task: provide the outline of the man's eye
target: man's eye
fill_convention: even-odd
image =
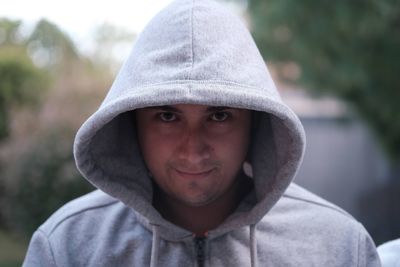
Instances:
[[[224,121],[228,119],[229,115],[227,112],[216,112],[211,115],[211,118],[213,121],[220,122]]]
[[[176,115],[174,113],[170,112],[163,112],[159,114],[159,117],[162,121],[167,122],[171,122],[175,120],[176,120]]]

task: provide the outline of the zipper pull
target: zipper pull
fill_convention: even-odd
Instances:
[[[202,236],[195,236],[194,239],[194,243],[196,255],[196,259],[198,264],[198,267],[204,267],[205,257],[205,249],[206,235]]]

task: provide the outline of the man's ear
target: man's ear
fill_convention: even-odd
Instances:
[[[250,164],[247,160],[243,162],[242,169],[244,173],[247,177],[253,178],[253,169],[251,163]]]

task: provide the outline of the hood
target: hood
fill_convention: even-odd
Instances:
[[[263,60],[249,32],[239,19],[215,2],[207,0],[178,0],[173,2],[152,19],[137,39],[130,55],[122,67],[111,88],[98,110],[81,126],[75,138],[74,153],[77,166],[84,177],[99,189],[120,200],[133,209],[149,223],[171,228],[176,227],[165,221],[151,205],[152,197],[152,184],[140,153],[135,134],[135,126],[128,112],[142,107],[181,104],[199,104],[213,106],[225,106],[248,109],[258,111],[260,115],[259,124],[251,142],[251,162],[255,187],[252,204],[241,212],[230,217],[220,228],[221,233],[240,226],[255,224],[268,212],[279,199],[294,177],[302,158],[305,140],[303,128],[296,115],[282,102]]]

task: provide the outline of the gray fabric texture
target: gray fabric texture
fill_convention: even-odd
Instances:
[[[385,267],[400,267],[400,238],[394,240],[392,240],[380,245],[377,249],[380,257],[381,258],[382,266]]]
[[[215,2],[207,0],[176,0],[151,20],[136,41],[132,51],[100,107],[80,128],[75,138],[74,153],[78,168],[84,177],[99,189],[64,206],[39,228],[32,238],[24,266],[151,266],[196,266],[192,233],[165,220],[151,205],[153,192],[151,180],[140,153],[130,111],[143,107],[179,104],[197,104],[243,108],[258,111],[260,121],[251,143],[251,162],[255,189],[219,227],[209,232],[206,242],[206,266],[380,266],[373,242],[363,227],[344,211],[291,183],[302,160],[305,143],[304,131],[298,117],[282,102],[263,60],[249,32],[239,19]]]

